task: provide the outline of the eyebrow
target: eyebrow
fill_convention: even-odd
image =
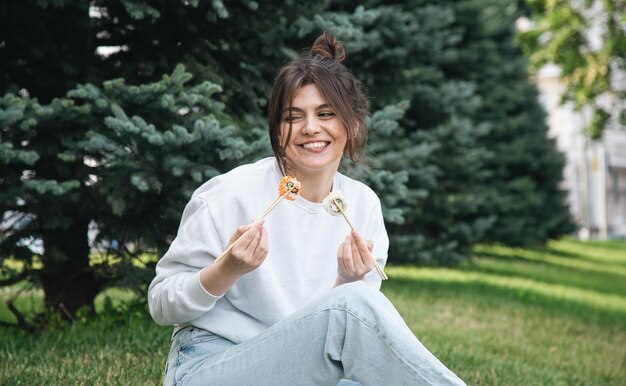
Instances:
[[[283,111],[283,113],[288,111],[303,112],[305,111],[297,107],[291,106],[292,107],[285,108]],[[326,104],[319,105],[316,109],[316,110],[320,110],[328,108],[331,106],[325,103]]]

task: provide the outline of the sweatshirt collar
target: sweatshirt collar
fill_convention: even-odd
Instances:
[[[321,213],[326,213],[322,203],[318,203],[312,202],[307,200],[301,196],[298,196],[294,202],[293,200],[294,205],[308,213],[316,214]],[[275,180],[273,186],[278,186],[283,176],[276,160],[273,156],[272,158]],[[336,172],[333,178],[333,184],[332,191],[341,190],[341,182],[340,173]]]

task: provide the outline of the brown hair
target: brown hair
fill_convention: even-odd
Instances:
[[[286,175],[287,161],[283,144],[289,141],[291,134],[291,122],[286,138],[281,138],[281,125],[284,109],[291,106],[296,94],[301,87],[310,84],[315,84],[326,101],[335,112],[347,132],[347,141],[344,154],[354,161],[358,161],[367,141],[367,127],[365,121],[368,114],[368,101],[360,81],[341,63],[346,57],[346,51],[333,35],[324,31],[315,41],[308,55],[297,58],[288,63],[280,69],[274,81],[274,85],[270,98],[268,110],[269,120],[269,132],[272,148],[282,173]]]

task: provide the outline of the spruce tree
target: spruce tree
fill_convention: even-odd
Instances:
[[[11,256],[23,260],[26,270],[43,286],[47,305],[72,315],[81,307],[89,304],[110,278],[117,278],[122,274],[141,283],[141,276],[131,261],[147,247],[165,249],[168,235],[176,228],[182,207],[195,188],[204,181],[243,162],[260,148],[245,141],[223,112],[223,104],[215,99],[220,87],[207,81],[187,88],[191,75],[179,66],[170,76],[164,76],[161,81],[139,85],[127,85],[123,79],[107,81],[101,85],[85,84],[69,90],[65,97],[55,98],[48,104],[41,104],[35,99],[5,95],[0,101],[0,123],[2,138],[0,145],[0,207],[4,215],[3,233],[0,245],[3,258]],[[98,239],[109,244],[114,240],[122,246],[118,254],[122,260],[112,265],[105,261],[95,265],[90,263],[87,233],[90,226],[98,228]],[[34,238],[42,241],[43,249],[32,247]]]
[[[183,26],[191,4],[161,4],[163,10],[133,2],[93,2],[70,0],[3,3],[0,9],[0,23],[3,29],[0,53],[5,59],[1,62],[0,107],[0,259],[13,258],[23,262],[23,268],[16,271],[4,266],[0,284],[7,285],[27,278],[43,287],[47,306],[70,318],[82,306],[92,307],[94,297],[105,286],[121,279],[145,283],[133,262],[145,249],[163,251],[176,229],[184,205],[194,189],[204,181],[241,163],[257,158],[268,147],[259,131],[252,128],[244,133],[236,122],[243,120],[228,113],[222,86],[210,81],[220,77],[206,66],[195,78],[176,63],[185,59],[176,51],[160,58],[148,58],[156,67],[142,72],[147,58],[155,48],[137,47],[124,34],[139,28],[142,22],[163,15],[179,15],[170,22]],[[114,251],[122,261],[111,264],[110,259],[90,260],[89,228],[98,229],[97,243],[110,244],[114,241],[122,247]],[[219,3],[215,2],[201,13],[206,20],[219,20]],[[121,49],[117,55],[101,56],[95,48],[105,44]],[[115,27],[128,31],[116,33]]]
[[[575,230],[565,203],[565,192],[560,189],[565,158],[557,150],[554,140],[548,137],[548,130],[545,113],[539,104],[538,92],[529,79],[526,60],[518,45],[514,21],[525,14],[526,10],[522,3],[505,3],[495,0],[466,0],[455,4],[456,26],[464,32],[457,60],[444,64],[444,71],[451,77],[473,82],[476,86],[476,92],[481,98],[481,103],[471,115],[474,121],[490,125],[489,134],[481,139],[481,143],[493,153],[484,166],[492,174],[486,181],[489,189],[485,190],[487,204],[483,210],[494,215],[495,221],[481,240],[519,246],[540,245],[549,239],[561,236]]]

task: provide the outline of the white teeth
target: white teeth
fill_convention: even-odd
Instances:
[[[326,147],[329,144],[326,142],[315,142],[313,143],[309,143],[303,144],[303,147],[307,149],[313,149]]]

